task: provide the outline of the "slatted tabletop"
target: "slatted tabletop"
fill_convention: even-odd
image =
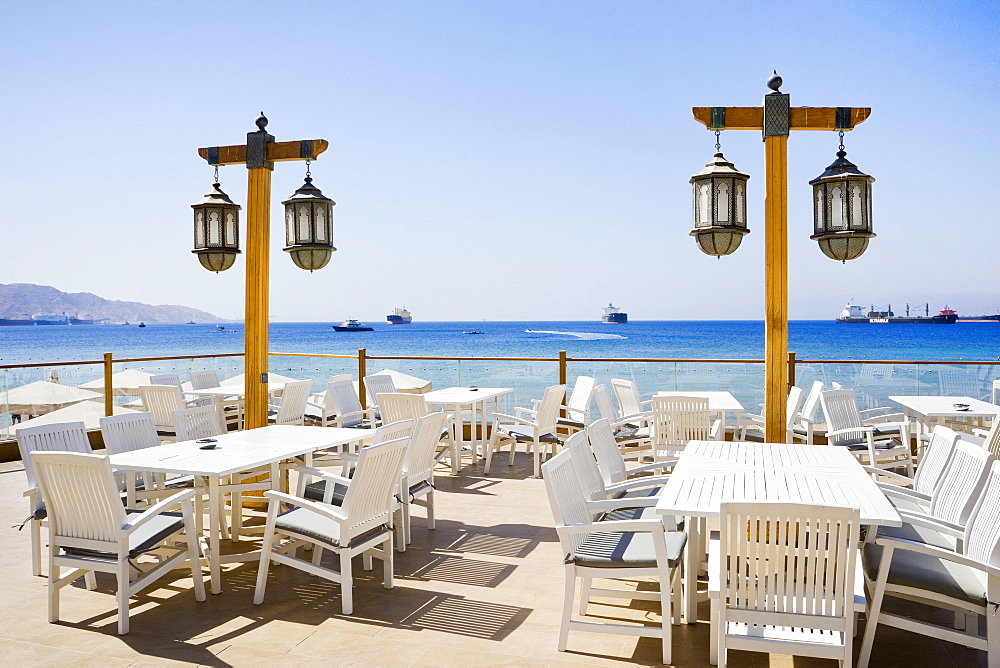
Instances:
[[[332,448],[365,438],[366,434],[356,429],[286,425],[274,425],[255,429],[228,433],[217,437],[217,448],[204,451],[196,440],[173,443],[110,456],[112,467],[128,470],[203,476],[222,477],[326,448]]]
[[[686,448],[663,490],[656,508],[659,514],[693,517],[719,517],[721,503],[726,500],[794,502],[858,507],[864,524],[899,526],[901,521],[894,507],[847,449],[829,446],[693,441]]]

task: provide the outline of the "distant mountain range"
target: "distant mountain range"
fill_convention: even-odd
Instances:
[[[66,293],[49,286],[15,283],[11,284],[0,284],[0,318],[17,318],[27,314],[64,314],[81,318],[107,321],[113,323],[125,322],[155,324],[185,323],[191,321],[202,323],[227,322],[214,314],[181,305],[151,305],[135,302],[107,300],[90,293]]]

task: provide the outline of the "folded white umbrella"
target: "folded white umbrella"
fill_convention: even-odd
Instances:
[[[33,419],[11,425],[11,431],[15,432],[20,428],[68,422],[84,422],[86,430],[95,430],[100,428],[99,421],[105,414],[104,402],[84,401],[68,407],[57,410]],[[130,409],[116,406],[113,410],[114,415],[138,412]]]
[[[238,375],[220,382],[220,386],[235,385],[244,386],[245,374],[240,374]],[[274,373],[269,373],[268,376],[269,383],[285,383],[294,381],[298,379],[288,377]]]
[[[99,399],[102,395],[88,390],[46,381],[37,381],[26,385],[14,388],[4,392],[0,392],[0,411],[16,414],[45,414],[90,399]]]
[[[400,372],[387,369],[378,372],[378,375],[388,375],[392,377],[394,386],[398,392],[421,393],[431,392],[432,382]]]
[[[144,385],[150,385],[150,373],[134,369],[126,369],[111,376],[113,396],[138,396],[138,387]],[[78,386],[79,388],[104,394],[104,378],[102,377]]]

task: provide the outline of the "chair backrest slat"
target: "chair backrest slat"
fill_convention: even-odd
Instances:
[[[954,451],[950,462],[936,487],[931,503],[930,511],[932,515],[949,522],[966,525],[978,499],[994,459],[991,453],[971,443],[959,439],[955,444]]]
[[[963,549],[965,555],[995,567],[1000,567],[1000,462],[994,461],[991,465],[982,493],[966,528]]]
[[[333,399],[336,415],[355,414],[363,409],[351,379],[344,380],[332,381],[328,382],[327,397]],[[341,426],[346,427],[353,427],[363,422],[363,415],[352,415],[351,417],[342,419]]]
[[[179,374],[175,373],[167,373],[165,374],[155,374],[150,376],[150,384],[155,385],[171,385],[176,387],[183,392],[183,386]]]
[[[216,370],[198,370],[190,372],[190,377],[191,389],[197,390],[218,387],[220,386],[218,376]]]
[[[343,500],[342,508],[347,517],[348,538],[388,522],[391,514],[394,500],[394,493],[399,485],[403,462],[409,442],[409,438],[400,438],[364,448],[360,452],[356,471]]]
[[[622,379],[612,379],[612,387],[619,404],[622,417],[638,414],[643,412],[640,397],[638,391],[634,382]]]
[[[816,416],[817,410],[820,405],[820,395],[824,389],[824,385],[822,381],[817,380],[812,383],[809,391],[804,400],[802,405],[802,409],[800,414],[802,418],[812,421],[816,421]]]
[[[138,387],[139,394],[145,409],[152,414],[154,422],[158,430],[173,430],[172,413],[186,408],[179,386],[169,384],[151,385]]]
[[[172,419],[175,429],[176,441],[187,441],[213,437],[225,433],[217,411],[214,406],[207,406],[180,410],[172,412]]]
[[[590,445],[585,431],[580,431],[570,436],[565,443],[565,449],[569,450],[571,459],[581,487],[589,501],[603,500],[607,495],[606,486],[602,477],[601,472]]]
[[[19,450],[28,480],[29,488],[35,488],[37,482],[29,453],[39,451],[68,451],[89,454],[93,452],[86,433],[84,422],[71,422],[20,428],[16,430],[16,438]]]
[[[954,452],[955,445],[959,437],[958,432],[938,424],[931,435],[931,437],[914,475],[913,489],[923,494],[932,495],[947,469]]]
[[[615,422],[619,417],[607,389],[606,385],[600,384],[595,387],[593,392],[594,398],[598,407],[601,417]]]
[[[283,388],[277,413],[274,419],[274,424],[303,424],[307,404],[312,385],[312,379],[298,380],[286,383]]]
[[[603,480],[606,486],[623,481],[627,478],[627,470],[624,459],[618,446],[611,428],[610,422],[606,417],[589,424],[586,432]]]
[[[62,452],[36,452],[31,455],[50,522],[50,531],[59,536],[112,543],[117,547],[120,531],[126,520],[125,510],[121,502],[109,461],[106,457],[90,454]]]
[[[574,387],[567,402],[566,410],[568,418],[586,423],[590,408],[596,381],[593,377],[585,376],[577,376]]]
[[[378,403],[378,395],[385,393],[395,393],[396,389],[391,376],[387,374],[376,374],[363,377],[369,406],[380,407]]]
[[[575,470],[569,451],[563,450],[542,465],[542,473],[555,523],[558,526],[590,523],[593,519],[587,509],[580,482]],[[560,535],[560,540],[564,554],[573,554],[585,538],[584,534]]]
[[[820,392],[820,400],[829,431],[850,430],[857,429],[857,431],[849,431],[831,439],[831,445],[839,445],[851,443],[864,437],[863,422],[856,400],[854,389],[837,389]]]
[[[429,414],[426,402],[421,394],[415,394],[395,392],[391,393],[380,393],[377,398],[379,414],[384,424],[409,419],[414,420]]]
[[[691,440],[707,440],[711,438],[712,423],[708,399],[701,397],[669,396],[655,396],[653,400],[653,419],[651,435],[653,446],[657,451],[667,450],[678,451],[683,450]]]
[[[433,482],[433,475],[437,445],[445,428],[449,415],[445,412],[437,412],[426,415],[415,420],[409,445],[405,459],[403,469],[408,478],[411,485],[420,481]]]
[[[410,438],[415,425],[415,421],[411,419],[407,419],[383,425],[374,430],[372,438],[372,444],[375,445],[403,438]]]
[[[560,406],[565,396],[566,389],[565,385],[557,385],[546,388],[541,402],[538,407],[535,417],[535,425],[541,432],[554,431],[558,419]]]
[[[151,412],[138,412],[99,418],[99,422],[105,447],[108,453],[113,455],[160,445],[160,441]]]

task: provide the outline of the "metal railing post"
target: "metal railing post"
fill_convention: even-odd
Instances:
[[[108,352],[103,355],[104,389],[104,402],[105,416],[112,416],[114,404],[112,373],[113,375],[112,357],[112,353]]]
[[[367,405],[366,398],[366,390],[364,382],[364,379],[366,375],[366,349],[358,349],[359,396],[360,403],[364,409]]]
[[[787,355],[788,357],[788,386],[787,390],[790,391],[791,387],[796,384],[796,352],[789,351]]]
[[[567,384],[567,351],[561,350],[559,353],[559,384],[563,385]]]

